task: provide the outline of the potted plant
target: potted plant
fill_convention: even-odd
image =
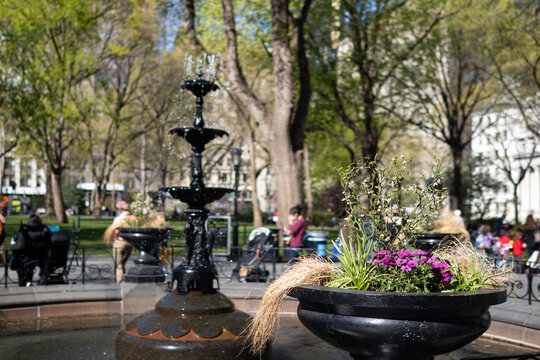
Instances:
[[[158,264],[157,258],[151,251],[164,241],[169,239],[172,228],[166,226],[164,216],[155,210],[153,205],[151,199],[140,194],[135,194],[134,199],[129,207],[128,214],[119,222],[115,222],[108,231],[112,230],[120,237],[138,249],[138,254],[134,261],[135,267],[130,268],[126,276],[126,282],[163,282],[165,277]]]
[[[250,327],[251,347],[254,352],[261,352],[275,329],[277,308],[283,296],[288,294],[299,299],[298,317],[305,326],[316,335],[330,343],[349,352],[353,358],[372,359],[430,359],[435,355],[450,352],[478,338],[490,325],[489,306],[506,301],[506,292],[501,286],[505,276],[483,255],[477,253],[470,243],[458,239],[429,251],[416,249],[412,246],[425,230],[430,228],[444,206],[446,189],[442,187],[440,166],[436,163],[430,178],[421,174],[422,182],[408,184],[411,160],[396,156],[384,166],[378,161],[362,161],[340,170],[345,202],[348,214],[347,225],[338,246],[338,262],[334,263],[321,258],[304,258],[290,268],[268,288]],[[396,199],[409,199],[411,207],[407,210],[394,206]]]

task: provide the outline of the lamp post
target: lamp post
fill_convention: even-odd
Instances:
[[[241,150],[237,148],[233,148],[231,152],[232,161],[234,170],[234,190],[235,188],[234,197],[233,224],[233,250],[232,254],[235,259],[238,259],[239,255],[238,242],[238,205],[237,201],[238,197],[239,168],[241,160]]]

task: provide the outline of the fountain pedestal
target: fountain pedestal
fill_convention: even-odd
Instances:
[[[116,338],[116,360],[149,359],[155,360],[168,359],[196,360],[203,359],[251,359],[248,353],[243,351],[243,338],[242,334],[250,317],[246,313],[236,310],[233,303],[224,295],[216,291],[212,293],[205,293],[194,291],[187,293],[180,293],[176,290],[159,300],[154,310],[141,315],[129,322]]]

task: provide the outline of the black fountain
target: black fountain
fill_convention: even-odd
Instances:
[[[215,187],[206,187],[203,180],[202,153],[208,143],[218,137],[229,134],[222,130],[204,127],[203,111],[204,96],[219,88],[212,82],[204,79],[200,70],[197,78],[183,82],[182,88],[191,91],[196,97],[196,116],[192,127],[179,127],[171,129],[169,133],[178,135],[190,143],[193,151],[192,170],[192,180],[189,187],[172,186],[159,189],[169,193],[172,197],[188,204],[185,234],[185,259],[174,271],[173,279],[177,288],[157,302],[154,309],[137,317],[118,333],[116,340],[116,360],[131,359],[252,359],[247,351],[243,351],[243,344],[245,337],[243,333],[249,319],[249,315],[235,309],[232,301],[218,291],[214,285],[217,281],[217,273],[211,259],[212,246],[215,234],[207,229],[206,224],[208,213],[206,205],[217,200],[235,189]]]

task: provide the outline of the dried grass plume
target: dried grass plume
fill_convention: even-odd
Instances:
[[[438,233],[442,233],[457,234],[459,239],[465,242],[470,242],[470,236],[464,225],[460,222],[458,218],[453,212],[448,210],[444,210],[439,218],[433,223],[434,227],[433,232]]]
[[[300,285],[307,285],[311,284],[322,285],[328,281],[326,277],[332,271],[333,263],[330,263],[318,256],[305,256],[300,258],[277,279],[268,287],[261,301],[253,318],[248,325],[246,347],[255,355],[262,355],[267,344],[274,335],[278,324],[278,313],[284,296],[293,288]]]
[[[109,244],[113,242],[115,238],[115,230],[120,227],[132,227],[134,226],[124,219],[120,220],[116,219],[106,230],[104,233],[103,238],[106,244]],[[150,211],[144,222],[144,226],[139,227],[147,227],[156,228],[165,227],[166,223],[164,215],[154,211]]]
[[[513,280],[513,272],[507,268],[495,265],[494,259],[489,257],[475,249],[470,242],[453,242],[439,247],[434,253],[438,257],[448,263],[452,268],[457,269],[470,280],[477,279],[479,283],[479,289],[485,285],[496,287],[503,287],[509,282]]]

